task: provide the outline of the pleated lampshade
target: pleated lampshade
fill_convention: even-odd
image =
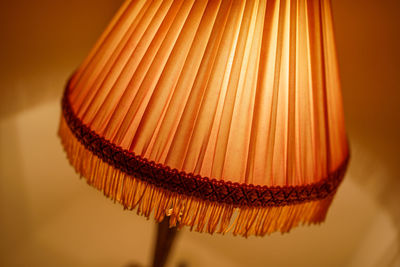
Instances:
[[[300,223],[318,223],[324,220],[333,197],[344,175],[349,155],[346,136],[333,31],[330,0],[128,0],[122,6],[89,55],[68,82],[63,99],[62,114],[59,133],[71,164],[92,185],[128,209],[136,209],[139,214],[161,221],[167,216],[171,226],[187,226],[199,232],[224,233],[231,231],[237,235],[264,235],[277,231],[286,232]]]

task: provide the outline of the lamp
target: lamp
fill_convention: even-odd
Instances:
[[[246,236],[255,235],[261,236],[277,231],[286,232],[300,223],[318,223],[323,221],[335,193],[344,175],[349,156],[344,120],[333,32],[330,1],[326,0],[139,0],[133,1],[127,0],[123,5],[98,41],[89,55],[68,82],[63,99],[59,134],[71,164],[93,186],[128,209],[136,209],[138,213],[147,217],[152,214],[158,223],[168,216],[170,228],[188,226],[197,232],[224,233],[231,231],[236,235]]]

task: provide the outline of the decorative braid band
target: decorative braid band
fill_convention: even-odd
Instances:
[[[100,136],[86,126],[74,113],[71,107],[69,99],[69,84],[68,82],[62,101],[63,116],[72,132],[82,145],[102,160],[117,169],[129,175],[160,188],[168,190],[174,193],[182,194],[189,197],[194,197],[202,200],[227,204],[236,207],[277,207],[297,204],[324,199],[334,194],[341,182],[348,164],[349,156],[347,156],[341,166],[327,177],[319,182],[302,186],[257,186],[250,184],[242,184],[208,178],[170,168],[170,167],[150,161],[132,152],[123,149]]]

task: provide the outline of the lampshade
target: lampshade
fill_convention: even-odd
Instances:
[[[237,236],[264,235],[277,231],[286,232],[300,223],[318,223],[324,220],[334,195],[344,175],[349,156],[344,120],[332,22],[330,0],[128,0],[123,5],[87,57],[68,82],[62,102],[62,114],[59,133],[71,164],[89,183],[128,209],[136,209],[139,214],[161,221],[168,215],[170,226],[187,226],[199,232],[224,233],[231,231]]]

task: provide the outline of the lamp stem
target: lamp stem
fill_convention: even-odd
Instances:
[[[153,267],[164,267],[166,263],[174,240],[177,234],[177,227],[169,228],[169,222],[168,218],[165,218],[162,222],[157,224],[157,232],[156,241],[153,260]]]

